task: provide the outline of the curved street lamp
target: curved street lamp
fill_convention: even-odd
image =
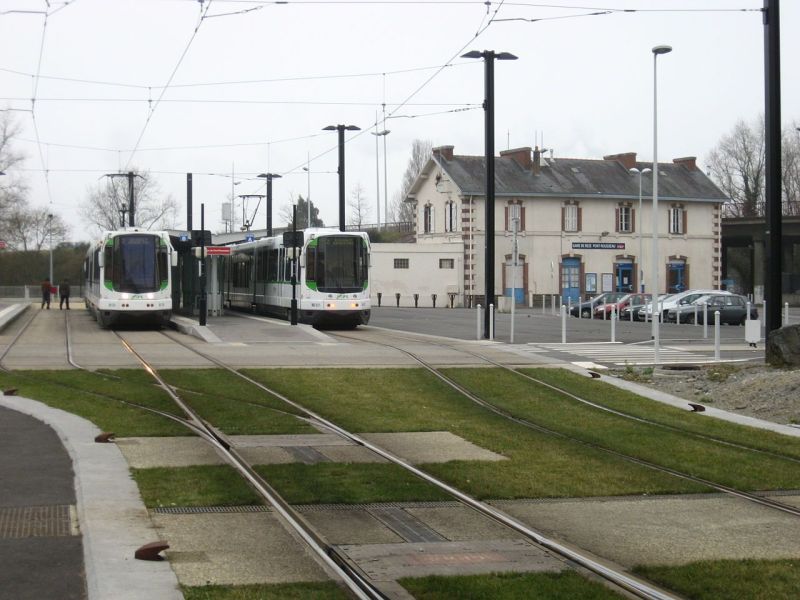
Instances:
[[[653,249],[651,278],[652,284],[651,290],[653,301],[652,335],[654,344],[654,364],[659,364],[659,329],[660,315],[655,315],[658,308],[658,267],[659,263],[658,232],[658,179],[657,142],[657,59],[659,55],[666,54],[672,51],[672,47],[667,45],[660,45],[652,48],[653,58],[653,81],[654,85],[653,108],[654,147],[653,152],[653,222],[652,245]]]

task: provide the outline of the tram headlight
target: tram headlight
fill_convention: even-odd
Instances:
[[[351,308],[358,308],[358,303],[351,303]]]
[[[123,300],[127,300],[130,298],[130,294],[128,293],[122,293],[121,295],[121,299]]]
[[[154,299],[155,295],[152,293],[148,293],[147,295],[146,293],[146,298],[150,300]]]

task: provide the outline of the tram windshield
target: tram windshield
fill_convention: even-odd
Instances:
[[[105,280],[107,288],[111,284],[113,291],[139,294],[157,291],[165,287],[168,282],[168,249],[159,236],[143,234],[118,236],[108,242],[105,249]]]
[[[307,250],[307,269],[306,278],[309,284],[315,281],[317,290],[330,293],[353,293],[362,291],[367,286],[368,274],[368,253],[366,244],[361,237],[351,236],[332,236],[316,238],[316,248],[311,242]]]

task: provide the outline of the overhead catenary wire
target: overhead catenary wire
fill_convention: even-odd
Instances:
[[[138,138],[123,170],[127,170],[132,162],[141,141],[156,110],[160,104],[165,94],[197,35],[197,33],[204,21],[204,17],[207,13],[211,5],[213,0],[208,0],[204,11],[201,3],[201,9],[202,13],[198,23],[195,27],[191,36],[167,81],[155,103],[150,108],[147,118]]]

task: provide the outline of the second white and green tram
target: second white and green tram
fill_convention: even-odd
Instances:
[[[233,245],[220,273],[220,286],[226,306],[289,318],[292,297],[292,273],[296,273],[296,295],[299,321],[322,327],[353,327],[368,323],[371,309],[369,279],[370,245],[368,235],[363,232],[343,232],[336,229],[312,228],[297,232],[303,242],[296,248],[284,246],[284,236],[275,236]]]

